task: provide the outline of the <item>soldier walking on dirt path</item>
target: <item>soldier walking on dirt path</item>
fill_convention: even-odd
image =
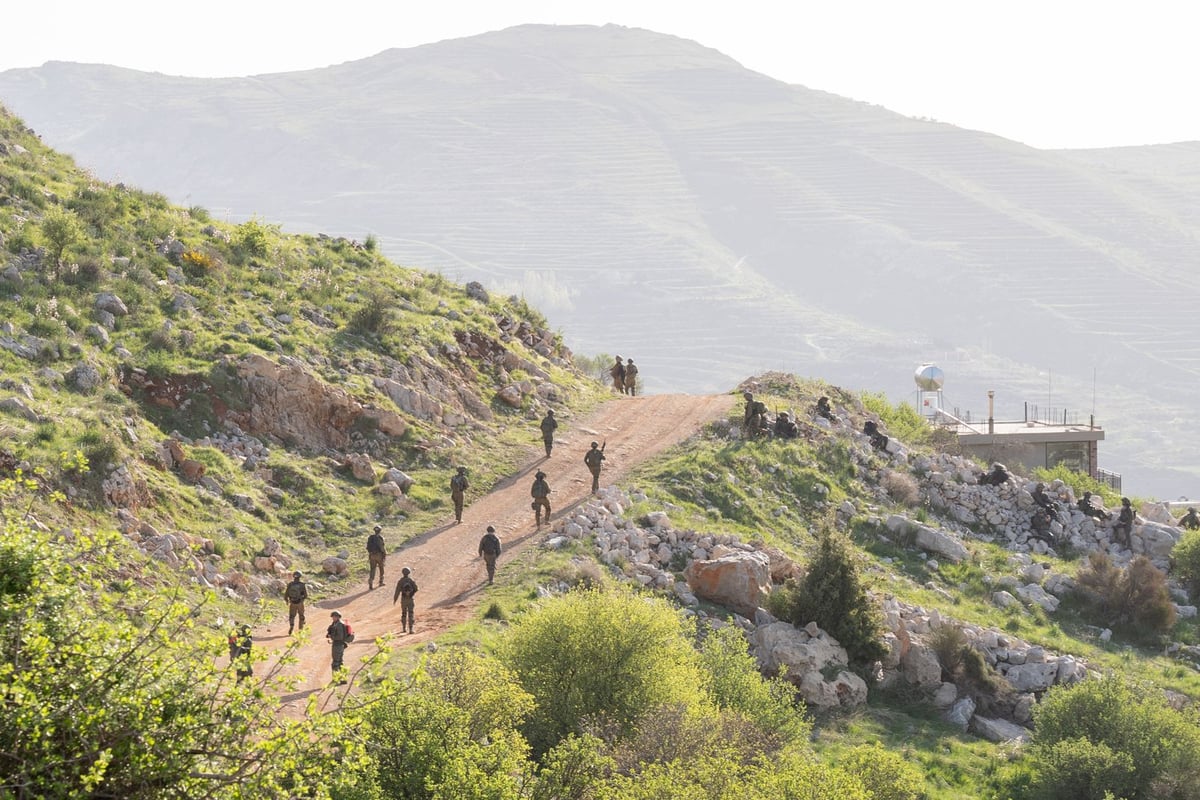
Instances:
[[[304,603],[308,596],[306,585],[302,579],[302,573],[297,571],[293,573],[293,579],[286,587],[284,593],[285,599],[288,604],[289,628],[289,636],[294,631],[297,616],[300,630],[305,626],[305,608]]]
[[[638,368],[630,357],[626,362],[623,383],[626,395],[634,396],[636,393],[636,386],[637,382]]]
[[[384,572],[386,557],[386,546],[382,534],[382,528],[376,525],[367,541],[367,549],[370,567],[368,586],[369,590],[373,589],[374,580],[377,568],[379,575],[379,586],[383,586],[385,581]]]
[[[465,492],[470,487],[466,475],[466,468],[463,466],[458,466],[455,475],[451,477],[450,484],[451,496],[453,501],[456,524],[460,524],[462,520]]]
[[[551,456],[554,434],[558,425],[557,420],[555,419],[553,410],[549,409],[540,424],[540,428],[547,458]]]
[[[495,531],[494,527],[489,525],[484,536],[480,540],[478,551],[479,555],[485,560],[489,585],[493,583],[497,559],[501,553],[501,542]]]
[[[615,363],[611,366],[609,371],[613,381],[613,388],[619,393],[624,393],[625,383],[626,369],[622,362],[621,356],[615,356]]]
[[[393,605],[399,600],[401,604],[401,632],[407,630],[408,634],[413,634],[414,614],[414,596],[418,590],[417,583],[410,577],[411,569],[405,566],[402,570],[402,578],[397,582],[393,600]]]
[[[591,493],[596,494],[599,490],[599,478],[601,470],[601,464],[605,460],[604,449],[596,441],[592,441],[588,452],[584,455],[584,461],[592,475],[592,482]]]
[[[228,641],[231,665],[235,666],[238,684],[244,679],[253,675],[251,658],[252,644],[252,637],[250,625],[243,623],[234,630],[228,637]]]
[[[541,528],[542,520],[542,510],[544,507],[547,524],[551,514],[551,508],[548,497],[551,491],[545,479],[545,473],[539,470],[536,474],[531,489],[532,507],[535,512],[535,523],[537,528]]]
[[[337,683],[342,684],[346,683],[345,677],[337,674],[343,667],[343,657],[348,641],[348,633],[346,624],[342,622],[341,613],[335,610],[330,615],[333,621],[327,628],[326,639],[331,642],[332,670]]]

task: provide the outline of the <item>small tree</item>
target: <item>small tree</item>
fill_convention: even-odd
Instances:
[[[41,228],[42,235],[46,242],[53,265],[53,279],[57,280],[62,264],[63,255],[67,248],[74,246],[83,236],[82,226],[74,213],[59,207],[51,207],[43,218]]]
[[[1184,533],[1180,541],[1172,550],[1173,571],[1177,577],[1186,587],[1192,600],[1200,600],[1200,530],[1189,530]]]
[[[1114,565],[1105,552],[1094,552],[1089,555],[1089,563],[1077,575],[1077,590],[1101,616],[1105,625],[1124,627],[1142,635],[1165,632],[1175,624],[1176,614],[1169,594],[1165,574],[1144,556],[1136,556],[1128,567],[1123,569]]]
[[[787,585],[770,597],[771,611],[800,627],[812,621],[836,638],[854,662],[868,664],[884,656],[882,614],[863,586],[849,541],[838,533],[827,531],[821,534],[817,552],[801,582]]]

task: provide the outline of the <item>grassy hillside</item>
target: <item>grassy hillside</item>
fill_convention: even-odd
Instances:
[[[43,497],[60,491],[66,502],[40,504],[36,515],[47,525],[131,525],[117,517],[118,506],[156,532],[182,531],[245,572],[266,538],[282,540],[293,565],[304,570],[376,521],[425,521],[445,510],[442,488],[454,465],[467,465],[481,490],[507,471],[530,441],[543,408],[584,408],[597,397],[597,384],[580,378],[559,338],[540,315],[517,298],[489,298],[431,274],[390,264],[370,242],[281,234],[276,226],[258,219],[232,226],[211,218],[203,208],[180,209],[159,195],[97,181],[43,144],[14,117],[0,112],[0,326],[0,401],[0,470],[36,474]],[[306,390],[326,417],[282,423],[268,415],[303,414],[303,409],[258,409],[244,365],[256,355],[288,371],[273,377],[310,380]],[[349,454],[366,454],[375,473],[394,466],[414,480],[405,497],[380,495],[375,477],[356,478],[345,464]],[[187,476],[163,454],[163,443],[173,436],[186,458],[203,466],[203,477]],[[501,389],[516,385],[517,406],[496,399]]]

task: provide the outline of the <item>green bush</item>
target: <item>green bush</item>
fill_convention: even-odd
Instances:
[[[1200,600],[1200,530],[1185,531],[1181,539],[1172,550],[1172,571],[1180,582],[1186,587],[1193,602]]]
[[[1034,709],[1035,735],[1030,751],[1031,796],[1038,798],[1103,798],[1105,791],[1128,800],[1157,797],[1194,798],[1200,795],[1200,787],[1193,781],[1195,765],[1200,762],[1200,729],[1195,714],[1185,715],[1165,705],[1160,692],[1125,682],[1121,677],[1112,674],[1070,686],[1054,686]]]
[[[882,641],[883,631],[882,614],[863,586],[849,541],[837,532],[827,531],[821,534],[817,554],[807,566],[806,575],[797,583],[788,583],[769,597],[769,608],[777,616],[801,627],[812,621],[835,638],[846,649],[851,662],[869,664],[882,658],[886,651]]]
[[[641,597],[621,588],[608,591],[591,590],[568,593],[519,618],[501,648],[502,660],[514,671],[523,687],[534,697],[537,705],[523,729],[536,754],[544,753],[568,735],[581,732],[581,725],[597,724],[626,734],[645,710],[667,705],[697,706],[703,698],[696,652],[686,635],[684,623],[678,613],[661,600]]]
[[[838,759],[838,769],[857,778],[870,793],[872,800],[919,800],[924,797],[923,780],[921,772],[897,753],[886,750],[877,742],[871,745],[862,745],[855,747],[847,754]]]

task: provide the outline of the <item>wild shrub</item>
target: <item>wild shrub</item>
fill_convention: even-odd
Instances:
[[[1164,633],[1175,624],[1176,615],[1167,586],[1166,575],[1144,556],[1138,556],[1124,569],[1113,564],[1105,552],[1094,552],[1089,555],[1089,563],[1078,572],[1075,590],[1107,627],[1124,628],[1139,636]]]
[[[1184,533],[1181,539],[1172,550],[1172,571],[1178,579],[1186,588],[1193,602],[1200,600],[1200,530],[1189,530]]]
[[[1197,798],[1193,766],[1200,761],[1200,729],[1194,714],[1186,715],[1167,706],[1159,692],[1125,682],[1121,677],[1111,674],[1069,686],[1054,686],[1034,709],[1034,740],[1029,752],[1031,771],[1029,798],[1103,798],[1106,792],[1131,800],[1155,797]]]
[[[385,335],[391,327],[392,322],[388,300],[382,292],[371,291],[367,294],[362,304],[355,310],[350,319],[348,328],[358,334]]]
[[[898,504],[909,507],[917,506],[921,500],[919,487],[915,478],[910,474],[893,470],[888,470],[883,474],[881,485],[891,498]]]
[[[884,749],[879,742],[868,745],[862,745],[852,748],[849,753],[837,759],[839,769],[858,779],[874,800],[919,800],[925,796],[923,775],[917,767],[909,763],[898,753]]]
[[[201,278],[205,277],[215,270],[218,264],[217,259],[207,251],[192,248],[184,251],[180,258],[181,265],[186,274],[194,278]]]
[[[850,543],[840,534],[828,530],[821,534],[817,553],[807,567],[807,574],[798,582],[790,582],[770,596],[769,607],[775,615],[798,626],[814,621],[845,647],[851,661],[860,664],[870,664],[884,655],[882,614],[863,586]]]
[[[969,646],[965,635],[959,625],[943,624],[932,632],[929,638],[929,645],[937,656],[945,675],[952,677],[958,672],[963,662],[963,651]]]
[[[579,733],[581,724],[601,724],[627,735],[646,709],[674,705],[691,707],[702,701],[697,653],[688,638],[681,617],[662,601],[619,590],[573,592],[552,601],[518,619],[501,648],[502,660],[517,676],[522,686],[533,696],[537,704],[523,728],[536,754],[544,753],[571,733]]]
[[[235,254],[242,260],[249,258],[265,258],[269,251],[271,228],[255,219],[251,219],[235,228],[231,241]]]

